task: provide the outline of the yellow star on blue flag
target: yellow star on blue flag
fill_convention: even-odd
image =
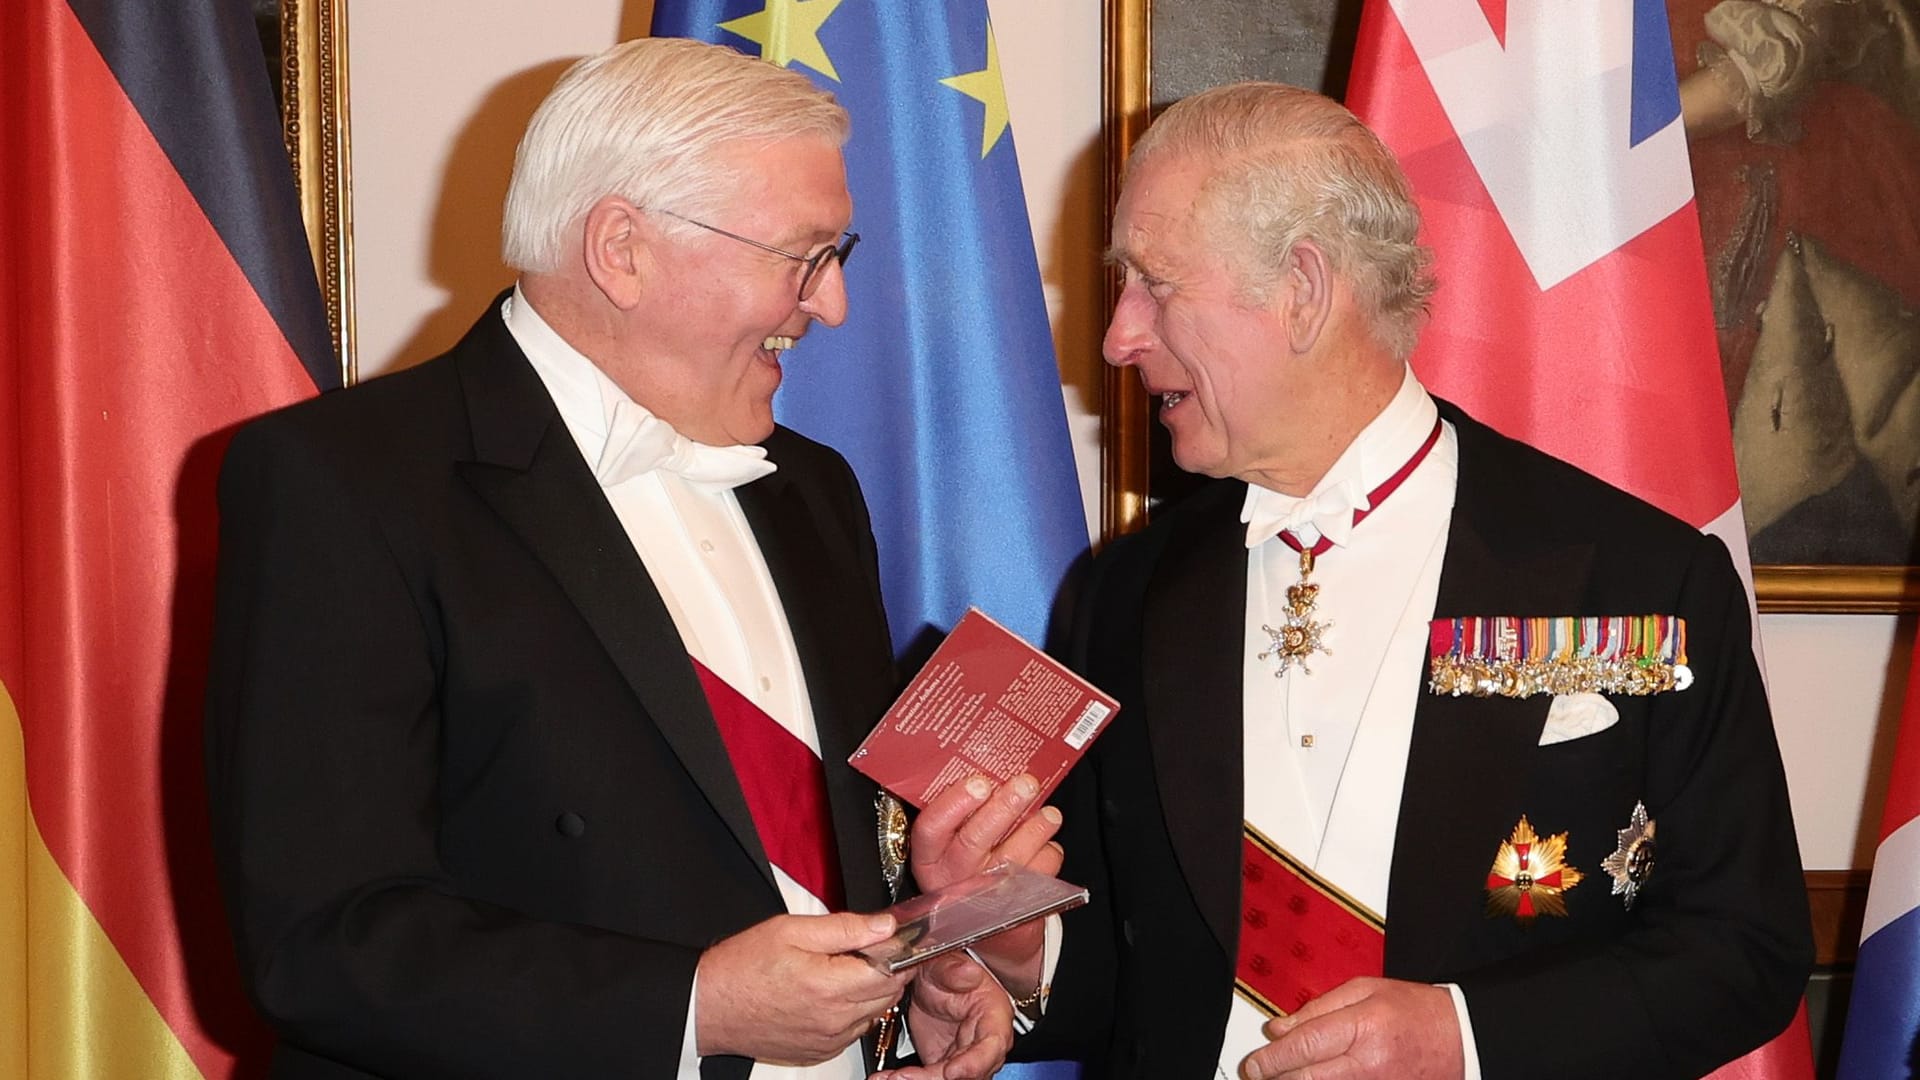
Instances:
[[[843,0],[768,0],[762,11],[717,24],[719,28],[761,45],[760,57],[783,67],[797,62],[837,82],[840,78],[819,38],[820,29]]]
[[[980,156],[984,159],[1008,128],[1009,116],[1004,85],[1001,74],[996,42],[989,23],[987,30],[987,60],[985,69],[940,80],[942,84],[981,102],[985,106]]]

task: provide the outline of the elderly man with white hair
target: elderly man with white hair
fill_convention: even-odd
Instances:
[[[1772,1037],[1791,1019],[1812,959],[1806,900],[1783,772],[1753,654],[1746,596],[1722,543],[1562,462],[1501,436],[1426,391],[1408,365],[1433,286],[1410,188],[1390,152],[1343,107],[1314,93],[1268,83],[1203,92],[1168,109],[1135,147],[1113,223],[1111,256],[1125,277],[1104,345],[1108,362],[1138,371],[1181,468],[1217,479],[1100,555],[1080,621],[1080,665],[1123,702],[1117,718],[1062,789],[1068,878],[1091,885],[1097,905],[1069,923],[1053,1011],[1034,1039],[1087,1019],[1107,1076],[1145,1080],[1522,1077],[1697,1077]]]
[[[284,1078],[660,1077],[855,1080],[875,1064],[870,1033],[900,1004],[920,1059],[903,1076],[986,1077],[1008,1049],[1016,995],[1030,1008],[1042,976],[1038,927],[992,942],[1004,989],[968,959],[940,963],[912,984],[847,954],[895,932],[883,909],[903,859],[884,860],[874,787],[844,764],[897,690],[866,508],[840,456],[773,423],[784,353],[815,324],[839,325],[849,304],[841,269],[856,241],[841,151],[847,114],[800,75],[708,44],[643,39],[580,62],[560,80],[524,135],[506,204],[505,258],[521,275],[450,352],[417,368],[267,416],[237,433],[223,468],[217,640],[208,696],[207,752],[216,850],[246,981],[281,1039],[272,1074]],[[1036,790],[1026,777],[957,785],[914,824],[918,885],[936,887],[1005,857],[1056,870],[1055,811],[1020,820]]]

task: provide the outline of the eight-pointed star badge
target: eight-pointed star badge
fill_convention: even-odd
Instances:
[[[1567,833],[1561,832],[1542,839],[1536,835],[1524,814],[1509,839],[1501,844],[1487,878],[1486,891],[1486,912],[1489,917],[1513,917],[1524,927],[1540,914],[1565,917],[1567,913],[1563,894],[1578,884],[1584,875],[1566,863]]]
[[[1617,848],[1602,861],[1602,868],[1613,878],[1612,895],[1624,895],[1626,909],[1631,909],[1640,889],[1649,878],[1655,862],[1656,846],[1655,841],[1656,823],[1648,817],[1644,804],[1637,802],[1630,819],[1629,827],[1617,831]]]

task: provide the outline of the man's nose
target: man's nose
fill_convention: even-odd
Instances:
[[[822,278],[818,287],[811,297],[801,301],[799,306],[802,311],[829,327],[837,327],[845,321],[848,307],[848,301],[843,268],[837,259],[829,259],[830,265],[821,268]]]
[[[1107,362],[1115,366],[1127,366],[1134,363],[1138,354],[1153,344],[1152,328],[1153,324],[1151,307],[1143,287],[1138,282],[1130,282],[1122,289],[1102,342],[1102,353]]]

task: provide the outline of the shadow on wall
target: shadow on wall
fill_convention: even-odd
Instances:
[[[1859,820],[1850,866],[1871,867],[1879,844],[1882,811],[1886,804],[1896,740],[1901,730],[1906,696],[1898,689],[1909,685],[1912,677],[1916,633],[1920,631],[1920,621],[1910,612],[1899,616],[1893,644],[1888,656],[1879,711],[1874,721],[1874,736],[1870,757],[1871,765],[1859,811]]]
[[[569,58],[546,62],[506,78],[484,98],[459,131],[446,160],[428,241],[426,275],[446,296],[441,308],[423,316],[404,344],[373,368],[388,371],[411,367],[446,350],[462,336],[496,294],[513,282],[513,272],[500,262],[500,235],[503,205],[517,144],[536,108],[573,60]]]
[[[502,211],[517,144],[536,108],[575,58],[564,58],[541,64],[504,79],[487,95],[459,131],[447,159],[428,241],[426,276],[445,293],[441,308],[423,316],[403,345],[369,370],[392,371],[416,365],[448,349],[468,330],[494,296],[513,282],[514,273],[499,260]],[[652,19],[654,0],[630,0],[623,7],[608,45],[648,34]]]
[[[1105,216],[1104,167],[1101,141],[1096,135],[1072,158],[1050,246],[1036,252],[1043,276],[1057,302],[1052,326],[1060,377],[1069,400],[1068,418],[1075,446],[1098,443],[1105,366],[1098,348],[1107,316],[1102,253],[1107,245]],[[1095,489],[1096,530],[1098,507]]]

